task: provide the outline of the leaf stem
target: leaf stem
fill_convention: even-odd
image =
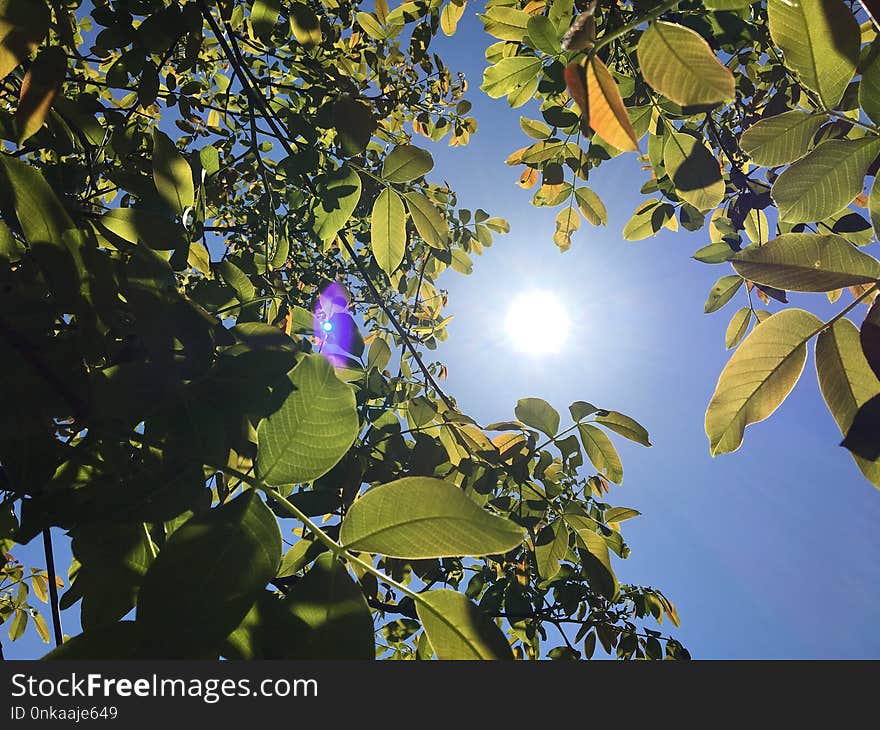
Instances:
[[[618,38],[637,28],[643,24],[657,19],[660,15],[673,9],[679,4],[680,0],[667,0],[663,4],[646,14],[629,22],[609,33],[605,34],[602,38],[598,40],[589,53],[589,57],[595,56],[598,51]]]
[[[423,601],[422,597],[416,592],[395,580],[377,568],[370,562],[354,555],[331,537],[316,523],[295,505],[282,496],[273,488],[257,478],[251,477],[229,466],[222,468],[225,472],[254,488],[262,490],[291,516],[297,519],[310,529],[318,540],[322,543],[337,557],[343,558],[348,562],[361,568],[415,601]]]

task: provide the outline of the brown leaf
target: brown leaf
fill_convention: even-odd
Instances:
[[[589,134],[588,130],[590,113],[588,92],[585,72],[583,67],[578,63],[569,63],[564,70],[564,78],[568,92],[580,110],[582,115],[581,122],[581,129],[585,134]]]
[[[67,67],[67,56],[60,46],[51,46],[41,51],[25,74],[22,84],[18,108],[15,117],[18,129],[19,145],[41,129],[52,105],[61,87]]]

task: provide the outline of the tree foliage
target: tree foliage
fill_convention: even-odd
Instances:
[[[450,319],[437,277],[449,268],[464,274],[507,222],[460,206],[453,191],[433,179],[428,140],[464,146],[477,128],[464,95],[468,83],[428,49],[437,32],[453,34],[466,2],[434,0],[367,6],[343,0],[280,2],[269,0],[3,0],[0,4],[0,288],[0,353],[6,378],[0,458],[1,617],[16,640],[31,622],[48,642],[48,626],[29,596],[54,604],[51,572],[19,565],[10,553],[54,526],[68,532],[74,557],[59,607],[78,607],[83,630],[48,655],[55,658],[432,658],[589,658],[597,645],[620,658],[687,658],[687,651],[653,622],[679,623],[675,607],[659,590],[620,582],[614,564],[629,554],[620,526],[639,512],[605,501],[624,471],[610,434],[649,446],[648,432],[629,416],[577,400],[565,421],[546,401],[524,397],[505,421],[481,426],[442,389],[445,367],[429,360]],[[556,112],[527,127],[544,140],[519,160],[544,174],[562,154],[588,163],[578,144],[554,136],[580,123],[565,101],[559,41],[577,11],[564,3],[488,7],[489,26],[505,41],[492,48],[484,89],[516,104],[552,91]],[[620,94],[618,62],[593,54],[585,93],[598,94],[608,137],[633,146],[652,116],[632,120]],[[605,223],[605,208],[594,192],[559,183],[590,223]],[[570,206],[557,220],[557,241],[568,246],[581,215]],[[681,130],[682,149],[693,149],[695,137]]]
[[[705,313],[714,313],[736,299],[741,303],[724,332],[727,349],[738,347],[721,374],[706,413],[705,426],[713,456],[739,449],[746,425],[769,418],[800,378],[812,340],[823,394],[859,469],[878,488],[880,366],[878,337],[880,261],[866,250],[880,233],[880,49],[875,22],[860,3],[843,0],[730,0],[574,3],[579,19],[567,34],[573,0],[489,1],[484,19],[486,33],[499,40],[487,49],[483,89],[492,97],[505,97],[513,108],[536,100],[542,120],[522,119],[523,131],[537,140],[511,154],[506,163],[525,166],[519,184],[537,189],[531,202],[537,206],[559,207],[554,242],[565,251],[582,216],[593,225],[605,224],[591,213],[602,205],[585,184],[606,161],[635,148],[646,175],[640,192],[646,196],[622,231],[625,240],[640,241],[666,229],[708,230],[709,243],[693,253],[696,260],[734,270],[720,277],[708,295]],[[755,305],[788,304],[788,291],[824,293],[832,304],[848,294],[852,300],[827,322],[799,308],[770,312]],[[531,28],[552,23],[559,45],[531,35]],[[596,84],[596,68],[609,70],[615,84]],[[856,338],[846,316],[852,312],[862,324]],[[521,69],[500,81],[500,69]]]

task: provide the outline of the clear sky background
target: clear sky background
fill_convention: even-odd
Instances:
[[[619,233],[643,198],[638,191],[647,176],[631,153],[601,166],[589,183],[609,208],[609,226],[595,229],[584,222],[569,251],[561,255],[552,242],[556,209],[536,209],[529,204],[532,193],[515,186],[520,170],[503,164],[508,154],[529,143],[519,128],[519,115],[539,118],[533,108],[511,110],[504,99],[490,100],[480,91],[485,47],[494,41],[484,32],[471,3],[454,38],[440,36],[431,46],[451,69],[466,73],[479,129],[466,148],[449,148],[417,137],[416,144],[430,147],[437,163],[431,180],[447,180],[463,207],[481,207],[510,221],[512,230],[476,260],[472,276],[449,273],[440,282],[449,291],[450,337],[435,354],[449,367],[448,388],[464,411],[484,423],[511,418],[518,397],[541,397],[552,403],[567,421],[569,402],[584,400],[634,416],[649,429],[654,446],[649,450],[614,436],[624,464],[624,485],[613,488],[606,501],[640,510],[644,515],[622,526],[633,555],[615,565],[621,581],[658,587],[677,605],[683,626],[672,633],[698,658],[880,658],[880,537],[880,493],[862,478],[848,452],[838,446],[840,435],[818,392],[812,349],[802,378],[783,406],[767,421],[748,428],[742,449],[712,460],[703,428],[703,413],[729,354],[724,348],[724,332],[732,312],[746,304],[744,289],[717,314],[703,315],[703,304],[716,278],[732,272],[727,265],[709,266],[690,259],[692,252],[709,242],[707,231],[664,233],[640,242],[626,242]],[[568,305],[571,328],[568,344],[557,354],[527,358],[512,348],[503,325],[508,306],[518,292],[537,288],[555,292]],[[31,625],[17,643],[1,637],[6,658],[35,658],[47,650]],[[792,302],[826,318],[850,301],[846,293],[838,306],[828,306],[822,295],[792,295]],[[29,565],[44,565],[39,537],[15,554]],[[58,570],[64,578],[71,555],[61,532],[55,529]],[[78,633],[78,605],[63,614],[66,633]],[[552,321],[533,334],[536,351],[552,333]]]

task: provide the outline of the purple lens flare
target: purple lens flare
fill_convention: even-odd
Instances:
[[[317,350],[335,367],[344,367],[349,360],[345,353],[351,352],[351,348],[356,339],[356,324],[348,312],[349,304],[349,295],[343,286],[333,281],[320,292],[314,307],[313,333],[317,343]]]

